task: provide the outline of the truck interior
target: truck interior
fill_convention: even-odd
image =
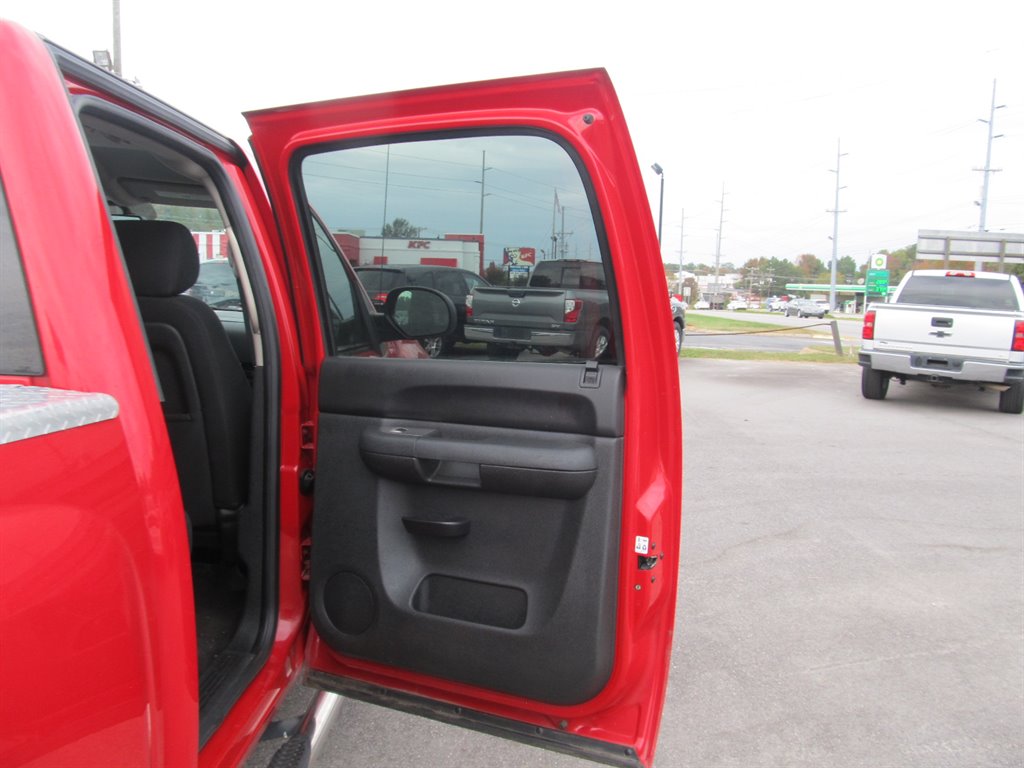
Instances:
[[[201,745],[207,740],[261,666],[269,650],[276,616],[274,470],[273,439],[274,418],[273,323],[256,320],[269,302],[245,257],[247,232],[240,232],[234,222],[245,220],[234,212],[220,162],[208,151],[165,128],[91,97],[82,95],[74,100],[114,224],[149,347],[167,428],[178,471],[191,549],[199,676]],[[228,251],[216,255],[230,266],[232,278],[226,281],[220,268],[214,286],[197,284],[201,269],[195,232],[223,232]]]

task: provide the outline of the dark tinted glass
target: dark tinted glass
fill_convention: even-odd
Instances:
[[[0,373],[14,375],[40,375],[44,372],[42,356],[28,292],[3,188],[0,183]]]
[[[393,288],[406,283],[404,277],[399,273],[393,270],[373,269],[361,269],[356,271],[357,277],[369,293],[372,295],[378,292],[385,292],[389,291]]]
[[[592,216],[592,201],[579,163],[562,144],[545,136],[500,134],[491,136],[436,136],[391,144],[346,146],[302,157],[301,172],[305,196],[345,252],[371,298],[379,306],[388,292],[404,286],[431,287],[451,298],[457,321],[446,335],[420,339],[424,351],[432,358],[559,363],[600,359],[611,364],[618,356],[605,246]]]
[[[916,275],[911,277],[899,296],[897,303],[910,304],[920,304],[980,309],[1015,311],[1019,309],[1011,280],[997,280],[966,277]]]

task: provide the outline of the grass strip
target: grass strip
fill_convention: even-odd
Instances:
[[[773,323],[739,320],[728,318],[704,315],[687,314],[687,332],[734,332],[773,331],[793,335],[831,334],[828,326],[824,325],[810,329],[792,328]],[[829,322],[808,319],[808,323],[815,322]]]
[[[783,361],[821,363],[856,364],[857,360],[857,350],[848,350],[842,357],[829,352],[773,352],[750,350],[737,350],[690,348],[684,346],[679,356],[683,359],[690,358],[702,358],[750,361]]]

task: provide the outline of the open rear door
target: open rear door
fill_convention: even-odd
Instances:
[[[595,70],[368,97],[249,113],[254,146],[282,232],[312,391],[305,433],[316,475],[311,528],[309,683],[348,695],[616,765],[649,765],[653,759],[671,652],[678,563],[682,457],[678,375],[663,269],[642,182],[620,107],[605,71]],[[510,317],[530,309],[529,274],[538,261],[592,262],[581,298],[566,294],[564,322],[530,330],[495,323],[492,344],[466,343],[461,326],[472,321],[472,280],[467,281],[468,315],[435,359],[392,359],[365,355],[374,346],[373,317],[366,317],[345,258],[354,265],[480,266],[481,278],[507,289]]]

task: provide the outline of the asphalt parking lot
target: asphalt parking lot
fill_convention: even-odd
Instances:
[[[685,453],[684,516],[678,616],[670,684],[655,766],[659,768],[729,766],[829,766],[850,767],[1021,766],[1024,762],[1024,418],[998,413],[995,393],[933,390],[923,385],[892,386],[885,402],[862,400],[857,366],[688,359],[681,363]],[[590,763],[351,701],[344,701],[318,766],[536,766],[582,768]]]

